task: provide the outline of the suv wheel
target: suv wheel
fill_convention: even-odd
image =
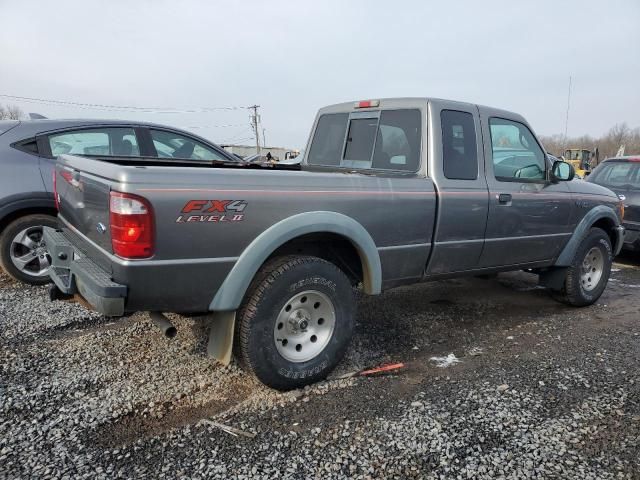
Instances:
[[[57,223],[55,217],[43,214],[33,214],[18,218],[7,225],[0,236],[0,264],[7,273],[15,279],[33,285],[42,285],[49,282],[49,271],[51,259],[42,238],[43,234],[43,226],[56,227]]]
[[[236,344],[235,351],[242,366],[267,386],[281,390],[297,388],[313,383],[325,378],[343,357],[352,336],[354,322],[355,300],[351,283],[345,274],[333,264],[322,259],[308,256],[289,256],[276,259],[266,264],[253,281],[238,313],[235,337]]]
[[[599,228],[592,228],[585,237],[577,250],[571,265],[568,269],[563,290],[558,295],[558,299],[573,306],[587,306],[596,302],[605,289],[609,279],[612,262],[612,249],[610,240],[606,232]]]

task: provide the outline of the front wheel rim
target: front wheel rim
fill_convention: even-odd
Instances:
[[[295,295],[286,302],[276,318],[274,326],[273,335],[277,351],[285,359],[291,362],[298,363],[305,362],[317,357],[325,349],[332,337],[335,327],[336,317],[334,305],[327,295],[316,290],[306,290]]]
[[[10,246],[10,256],[12,263],[19,272],[32,277],[43,277],[49,274],[51,259],[43,238],[43,229],[40,225],[22,229],[13,239]]]
[[[600,248],[596,247],[592,247],[587,253],[583,260],[581,267],[581,274],[580,279],[582,288],[586,291],[591,291],[597,287],[604,273],[604,256]]]

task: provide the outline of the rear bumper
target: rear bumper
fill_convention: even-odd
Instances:
[[[127,287],[112,280],[110,275],[95,263],[77,251],[67,239],[62,232],[45,226],[43,236],[52,259],[52,265],[50,276],[55,285],[66,295],[80,295],[98,312],[107,316],[120,316],[124,314],[127,294]]]

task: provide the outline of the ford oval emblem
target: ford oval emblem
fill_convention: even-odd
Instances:
[[[103,223],[99,222],[96,227],[98,233],[103,234],[105,233],[107,229],[105,225]]]

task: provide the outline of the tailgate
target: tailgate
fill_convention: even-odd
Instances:
[[[106,173],[99,170],[106,170],[101,168],[104,163],[89,159],[64,155],[60,157],[55,170],[55,182],[59,213],[61,219],[90,240],[108,252],[112,252],[109,224],[109,196],[113,180],[100,175]]]

